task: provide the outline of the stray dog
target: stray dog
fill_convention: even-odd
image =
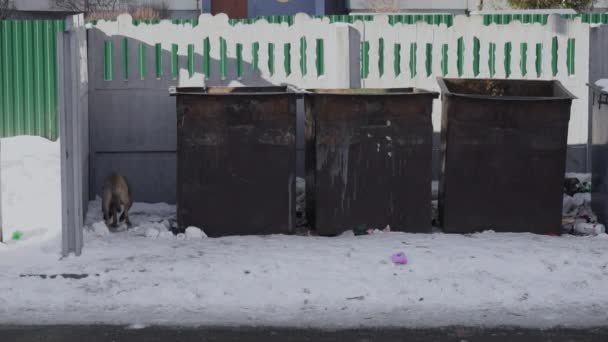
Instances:
[[[132,199],[129,185],[125,177],[115,174],[111,174],[105,181],[103,190],[102,205],[103,217],[107,227],[118,228],[118,214],[121,210],[120,222],[125,221],[128,227],[131,227],[132,225],[129,219],[128,212],[132,204]],[[110,226],[110,220],[112,220],[112,224]]]

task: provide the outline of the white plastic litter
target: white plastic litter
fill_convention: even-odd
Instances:
[[[195,227],[191,226],[186,229],[185,232],[187,239],[197,239],[206,238],[207,236],[202,230],[202,229]]]
[[[99,236],[106,236],[110,234],[110,232],[105,223],[103,221],[101,222],[97,222],[92,225],[92,227],[91,227],[94,233]]]
[[[601,224],[595,223],[594,223],[579,222],[575,224],[574,229],[577,234],[584,235],[596,236],[605,233],[605,226]]]

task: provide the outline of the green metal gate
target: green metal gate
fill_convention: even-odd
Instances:
[[[0,137],[8,137],[22,135],[31,135],[44,137],[53,141],[58,138],[58,102],[57,79],[57,59],[56,55],[57,33],[64,30],[65,24],[63,20],[9,20],[0,22]]]

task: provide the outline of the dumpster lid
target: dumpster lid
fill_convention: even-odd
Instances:
[[[298,94],[302,91],[294,87],[285,85],[286,86],[280,86],[240,87],[211,86],[209,87],[177,87],[173,86],[169,88],[170,96],[181,95],[209,95],[224,96],[247,95],[253,96],[258,95],[263,96],[268,95],[291,94]]]
[[[326,95],[342,95],[371,96],[387,96],[420,95],[429,95],[434,98],[438,98],[439,94],[438,92],[434,92],[419,88],[408,87],[406,88],[377,88],[337,89],[307,89],[303,91],[307,93]]]
[[[443,94],[447,96],[455,96],[490,100],[513,101],[565,100],[573,100],[577,98],[564,87],[559,81],[553,80],[525,80],[487,79],[451,79],[438,77],[437,80]]]

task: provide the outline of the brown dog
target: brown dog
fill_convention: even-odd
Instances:
[[[120,222],[125,221],[128,227],[132,226],[127,213],[132,205],[132,199],[129,185],[125,177],[115,174],[111,174],[106,180],[104,184],[102,202],[102,206],[103,216],[106,226],[114,228],[118,227],[117,216],[122,209],[122,213],[120,217]],[[112,219],[112,223],[110,226],[110,219]]]

